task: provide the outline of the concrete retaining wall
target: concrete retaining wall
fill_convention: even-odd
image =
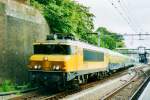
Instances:
[[[11,79],[15,82],[20,82],[23,80],[27,80],[27,70],[26,65],[27,67],[29,57],[32,53],[32,43],[36,41],[37,40],[45,40],[47,34],[49,34],[49,28],[45,20],[39,11],[38,11],[33,8],[23,4],[17,3],[16,1],[10,0],[0,0],[0,84],[3,80],[7,79]]]

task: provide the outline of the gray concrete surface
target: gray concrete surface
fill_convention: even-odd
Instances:
[[[46,35],[49,34],[49,28],[47,23],[44,18],[40,13],[39,11],[29,6],[22,4],[24,3],[19,3],[13,0],[0,0],[0,83],[7,79],[8,80],[12,80],[15,82],[19,83],[23,81],[26,81],[28,76],[27,73],[27,66],[29,58],[32,53],[33,49],[32,48],[32,43],[36,41],[37,40],[42,41],[46,39]]]
[[[150,81],[147,86],[141,95],[138,100],[150,100]]]
[[[121,86],[126,82],[130,80],[135,74],[136,73],[130,73],[132,74],[128,74],[116,79],[110,80],[102,84],[97,85],[97,86],[87,89],[75,94],[67,96],[68,97],[63,98],[63,100],[100,100],[101,98],[115,89]]]

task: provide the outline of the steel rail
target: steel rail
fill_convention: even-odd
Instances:
[[[136,74],[129,80],[118,88],[118,87],[112,91],[108,93],[101,98],[99,99],[102,100],[110,100],[108,98],[112,97],[114,95],[120,91],[127,86],[136,79],[137,75],[138,75],[136,71]]]
[[[84,84],[79,87],[82,88],[78,91],[65,91],[54,94],[47,95],[43,95],[43,96],[39,94],[34,93],[32,94],[29,93],[25,95],[18,97],[10,99],[12,100],[33,100],[31,99],[38,100],[57,100],[61,98],[65,98],[64,97],[78,92],[89,88],[94,86],[100,83],[106,82],[107,80],[111,80],[113,78],[119,77],[124,75],[128,73],[127,71],[129,70],[123,70],[119,72],[117,72],[115,73],[110,76],[104,78],[104,79],[97,81],[92,82],[87,84]]]
[[[145,80],[135,92],[130,99],[131,100],[138,100],[138,99],[146,87],[150,80],[150,76],[148,76]]]

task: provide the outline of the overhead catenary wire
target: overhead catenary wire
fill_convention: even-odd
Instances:
[[[141,36],[150,36],[150,33],[148,32],[144,32],[144,30],[141,26],[141,24],[139,24],[136,20],[136,16],[134,16],[131,12],[131,11],[128,6],[127,6],[125,1],[123,0],[107,0],[111,5],[118,13],[128,25],[134,33],[128,34],[127,33],[123,34],[122,35],[126,37],[132,36],[130,37],[133,37],[129,39],[129,38],[125,40],[129,40],[131,39],[132,41],[130,45],[133,45],[134,44],[134,40],[142,40],[142,41],[144,40],[149,41],[149,39],[146,39]],[[134,36],[138,36],[140,38],[136,39],[134,38]]]
[[[127,23],[134,33],[137,33],[137,31],[135,27],[135,26],[132,25],[130,20],[129,20],[127,16],[125,16],[124,12],[123,12],[121,7],[121,10],[117,3],[112,0],[108,0],[108,1],[115,9],[124,20],[125,22],[126,20],[126,24]]]
[[[138,33],[138,28],[137,24],[130,15],[129,10],[125,7],[123,2],[120,1],[122,0],[118,0],[117,2],[120,7],[122,10],[122,11],[126,17],[130,22],[131,26],[132,24],[133,26]]]
[[[129,10],[129,6],[128,8],[126,4],[127,4],[127,0],[118,0],[118,3],[120,6],[124,11],[131,22],[132,23],[133,21],[133,25],[136,27],[137,31],[137,35],[139,36],[139,40],[146,40],[141,38],[143,37],[141,36],[146,36],[150,35],[150,34],[147,33],[149,32],[145,32],[142,26],[141,27],[141,23],[140,25],[135,19],[137,18],[131,13],[131,10]],[[126,1],[126,2],[125,3],[125,1]],[[135,35],[134,34],[134,36],[135,36]],[[133,37],[133,36],[132,35],[132,37]]]
[[[150,36],[150,33],[149,32],[145,32],[144,30],[139,23],[135,20],[137,18],[131,13],[131,9],[130,11],[129,8],[126,4],[128,3],[124,1],[126,0],[107,0],[115,9],[124,20],[128,25],[134,33],[133,33],[130,35],[127,36],[132,36],[132,39],[134,39],[131,41],[135,40],[133,37],[134,36],[139,36],[139,39],[137,40],[146,40],[141,37],[143,36]],[[126,35],[125,33],[124,37]]]
[[[117,11],[121,16],[127,23],[132,30],[135,32],[133,33],[145,33],[142,28],[140,24],[139,25],[135,19],[135,16],[132,16],[134,15],[129,12],[132,10],[129,10],[129,6],[128,8],[126,4],[128,4],[123,0],[108,0],[111,4]]]
[[[139,23],[135,20],[135,16],[131,13],[131,10],[129,10],[129,6],[128,8],[126,4],[127,4],[127,0],[126,2],[123,0],[118,0],[118,3],[123,10],[126,15],[131,22],[136,28],[138,33],[141,33],[139,32],[144,33],[143,29]]]
[[[122,2],[129,13],[130,13],[131,9],[130,11],[129,9],[126,4],[127,4],[127,0],[122,0]],[[142,26],[138,23],[137,22],[137,26],[141,27]],[[132,13],[133,20],[136,18]],[[141,28],[138,29],[142,32],[143,29]]]
[[[126,22],[133,32],[134,33],[129,33],[121,34],[125,37],[133,37],[131,38],[126,38],[126,40],[130,40],[131,39],[130,45],[133,45],[135,41],[133,40],[138,40],[142,41],[142,45],[145,46],[144,44],[147,42],[144,42],[144,40],[149,41],[149,39],[150,33],[145,31],[142,26],[136,19],[137,19],[137,16],[134,15],[132,11],[130,6],[128,5],[128,1],[126,0],[105,0],[108,1],[111,5],[118,13],[122,19]],[[138,36],[138,39],[135,38]],[[139,46],[139,43],[138,44]]]
[[[119,0],[117,1],[120,7],[123,11],[125,15],[130,22],[130,23],[134,28],[136,31],[137,33],[139,30],[137,23],[135,23],[135,22],[131,16],[128,8],[124,2],[123,0]],[[131,45],[135,44],[134,43],[134,36],[132,36],[131,39]]]

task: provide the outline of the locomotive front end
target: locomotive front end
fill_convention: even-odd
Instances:
[[[71,57],[71,49],[70,45],[60,44],[49,44],[43,43],[45,44],[34,44],[34,53],[30,58],[29,64],[28,67],[30,75],[30,80],[35,83],[32,84],[34,84],[42,86],[51,86],[51,84],[58,86],[64,85],[66,80],[66,69],[68,61],[70,61]]]

